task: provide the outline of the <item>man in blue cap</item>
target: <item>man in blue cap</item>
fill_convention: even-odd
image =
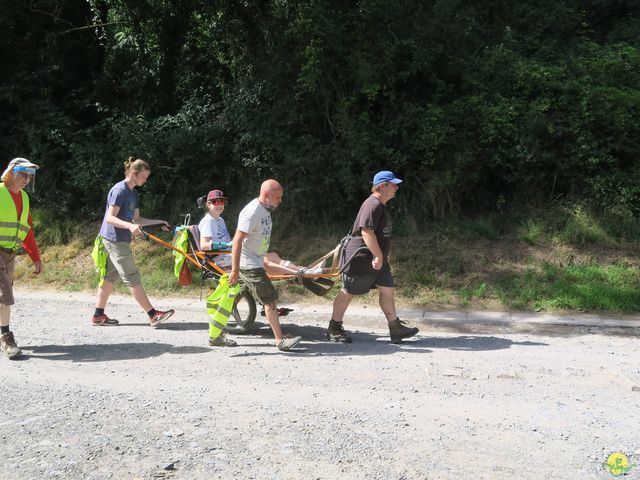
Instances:
[[[12,160],[0,177],[0,323],[0,352],[4,353],[8,358],[15,358],[22,354],[17,345],[13,333],[10,329],[11,306],[15,303],[13,291],[13,282],[16,252],[22,246],[30,257],[34,265],[34,273],[39,274],[43,272],[43,265],[41,260],[37,243],[33,232],[29,196],[24,190],[34,183],[35,176],[39,166],[21,157]]]
[[[400,343],[402,339],[412,337],[418,333],[418,328],[409,326],[397,317],[395,306],[395,286],[388,259],[391,247],[392,220],[386,205],[396,194],[402,181],[392,171],[379,171],[373,178],[372,194],[363,202],[353,225],[349,238],[344,247],[341,262],[343,288],[334,300],[332,317],[327,332],[327,338],[333,342],[350,343],[352,339],[343,329],[343,315],[354,296],[364,294],[376,287],[379,294],[379,304],[387,319],[392,343]]]

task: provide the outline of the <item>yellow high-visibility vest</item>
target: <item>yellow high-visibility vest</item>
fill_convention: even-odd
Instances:
[[[25,239],[31,227],[28,223],[29,209],[29,196],[21,189],[22,205],[22,210],[20,218],[18,220],[16,205],[9,191],[6,187],[4,183],[0,183],[0,247],[13,250],[20,246]]]
[[[227,325],[229,316],[231,315],[236,296],[240,293],[240,286],[239,282],[232,286],[229,286],[228,279],[228,273],[221,276],[218,287],[207,297],[207,311],[210,317],[209,326],[209,337],[213,339],[217,338],[222,332]]]
[[[184,229],[178,231],[175,236],[174,245],[177,248],[185,252],[189,251],[188,231],[185,227]],[[175,256],[174,263],[174,274],[176,278],[179,278],[181,269],[186,259],[184,255],[177,251],[173,251],[173,255]]]
[[[102,287],[106,275],[108,262],[108,253],[104,245],[103,241],[103,237],[98,234],[94,242],[94,247],[91,253],[92,258],[99,274],[99,281],[98,286]]]

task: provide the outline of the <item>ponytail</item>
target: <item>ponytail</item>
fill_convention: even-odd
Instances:
[[[144,170],[150,170],[149,165],[145,161],[140,159],[136,159],[133,157],[129,157],[127,161],[124,162],[124,171],[126,177],[131,172],[137,174]]]

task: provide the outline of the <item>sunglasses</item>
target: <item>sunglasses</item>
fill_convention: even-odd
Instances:
[[[212,200],[209,200],[210,203],[214,205],[224,205],[226,204],[226,200],[224,199],[216,199]]]

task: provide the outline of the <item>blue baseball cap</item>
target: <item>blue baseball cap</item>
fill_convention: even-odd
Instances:
[[[389,183],[399,184],[404,181],[398,178],[397,178],[393,172],[389,171],[381,171],[376,173],[373,178],[373,182],[372,182],[374,186],[385,182],[391,182]]]

